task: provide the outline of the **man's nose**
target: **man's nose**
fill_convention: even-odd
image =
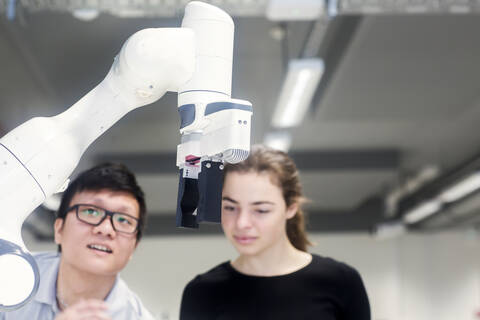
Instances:
[[[112,237],[113,236],[117,233],[116,232],[113,226],[113,221],[111,216],[106,216],[104,220],[97,226],[94,227],[94,232],[97,233],[101,233],[108,236]]]

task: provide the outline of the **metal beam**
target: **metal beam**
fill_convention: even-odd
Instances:
[[[137,174],[178,174],[178,169],[176,166],[176,153],[105,153],[96,156],[95,161],[96,163],[109,162],[117,162],[125,164],[128,168]]]
[[[45,98],[53,104],[55,100],[58,101],[58,96],[53,84],[48,77],[46,72],[41,64],[39,63],[37,54],[32,49],[28,40],[26,39],[23,26],[21,25],[23,20],[18,18],[19,22],[7,22],[0,18],[0,32],[3,32],[6,38],[10,43],[11,47],[15,49],[23,60],[27,70]]]
[[[346,150],[326,150],[304,151],[296,151],[289,153],[299,169],[306,171],[322,171],[345,170],[394,170],[398,168],[400,164],[401,153],[397,150],[393,149],[375,149],[353,150],[344,149]]]
[[[370,232],[375,223],[382,220],[382,209],[383,202],[375,202],[364,208],[352,211],[326,210],[316,210],[307,213],[307,231],[314,233],[365,232]],[[175,227],[175,214],[155,214],[149,216],[145,233],[146,236],[196,236],[222,234],[222,230],[220,225],[212,224],[200,224],[199,229],[187,229]]]
[[[143,16],[154,17],[173,17],[184,11],[187,0],[131,0],[115,1],[93,0],[72,0],[68,1],[60,0],[18,0],[20,6],[30,13],[45,11],[72,12],[76,10],[98,10],[99,12],[112,14],[122,17],[139,17]],[[268,0],[244,1],[218,0],[213,1],[205,0],[204,2],[213,4],[225,10],[234,16],[264,16]],[[0,13],[5,12],[7,8],[0,0]]]
[[[384,203],[382,198],[378,197],[373,197],[363,202],[359,207],[353,210],[315,210],[311,211],[307,210],[307,231],[310,232],[330,233],[351,232],[359,232],[370,233],[375,225],[384,219],[383,213],[384,209]]]
[[[398,207],[398,217],[401,218],[411,209],[425,201],[427,199],[434,199],[447,188],[454,185],[467,177],[473,173],[480,171],[480,152],[477,152],[474,156],[455,167],[445,171],[442,175],[426,184],[416,192],[400,200]],[[465,214],[469,214],[471,210],[467,209],[463,210],[461,206],[466,207],[465,204],[476,197],[476,193],[473,193],[463,199],[460,199],[452,203],[444,203],[441,210],[424,221],[417,223],[418,228],[426,227],[430,224],[438,226],[443,223],[445,225],[451,222],[451,219],[442,218],[439,214],[446,210],[445,214],[449,214],[460,210]],[[431,221],[435,220],[438,214],[440,221],[431,223]],[[473,206],[474,210],[479,207],[476,201]],[[457,213],[458,217],[461,214]],[[458,209],[452,209],[456,207]]]
[[[328,28],[323,38],[319,51],[318,56],[324,60],[325,64],[325,69],[312,101],[310,112],[313,114],[317,112],[332,80],[334,75],[350,45],[363,18],[359,16],[349,15],[347,16],[337,16],[328,23]]]
[[[358,170],[395,170],[400,166],[401,155],[400,151],[393,149],[366,149],[362,150],[348,149],[343,150],[295,151],[289,153],[297,165],[299,170],[310,171]],[[104,153],[95,158],[95,163],[106,162],[119,162],[124,164],[137,174],[175,174],[179,171],[176,166],[176,155],[173,153]]]
[[[462,0],[410,0],[395,1],[374,0],[339,0],[339,6],[338,11],[342,14],[444,14],[448,13],[457,14],[462,14],[480,11],[480,4],[478,1]]]
[[[46,10],[57,11],[71,11],[81,9],[94,9],[104,12],[124,16],[174,16],[184,8],[187,0],[133,0],[113,1],[91,0],[72,0],[68,1],[60,0],[18,0],[19,4],[30,12],[34,12]],[[340,15],[363,14],[442,14],[448,13],[459,14],[480,12],[480,2],[472,0],[408,0],[396,1],[374,0],[337,0],[338,6],[337,10]],[[204,0],[224,9],[234,16],[261,16],[265,15],[268,0],[245,1],[231,0]],[[0,13],[7,10],[7,1],[0,1]]]
[[[312,233],[319,232],[324,232],[328,233],[333,232],[370,232],[373,226],[379,221],[383,220],[383,200],[380,198],[371,198],[354,210],[337,210],[319,209],[307,210],[307,231]],[[184,229],[175,227],[175,214],[153,214],[148,217],[146,232],[146,236],[179,236],[190,235],[194,236],[201,235],[222,234],[221,225],[211,224],[201,224],[199,229]]]

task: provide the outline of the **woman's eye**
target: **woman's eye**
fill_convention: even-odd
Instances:
[[[258,209],[255,211],[260,214],[265,214],[270,212],[270,210]]]
[[[225,211],[234,211],[235,209],[235,207],[231,206],[224,206],[223,209]]]

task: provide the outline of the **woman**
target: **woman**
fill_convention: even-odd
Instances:
[[[248,159],[242,163],[226,166],[222,198],[222,226],[225,234],[240,255],[234,261],[222,263],[209,271],[196,277],[186,287],[183,293],[180,318],[184,320],[197,319],[275,319],[370,320],[370,310],[367,295],[360,276],[357,271],[345,264],[331,259],[307,253],[308,240],[304,228],[304,217],[301,208],[303,198],[297,169],[292,160],[283,152],[260,146],[254,146]]]

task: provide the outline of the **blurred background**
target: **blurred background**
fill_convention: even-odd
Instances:
[[[289,152],[298,165],[307,198],[308,229],[315,244],[311,251],[349,263],[359,270],[365,281],[375,320],[475,319],[480,307],[480,171],[480,138],[478,127],[480,119],[480,0],[213,0],[208,2],[225,10],[235,19],[235,33],[232,97],[252,101],[254,109],[252,143],[264,143]],[[32,117],[56,115],[71,106],[103,79],[125,40],[133,33],[144,28],[179,27],[187,0],[0,0],[0,137]],[[175,229],[175,214],[177,190],[176,146],[180,141],[176,93],[167,93],[161,100],[129,113],[95,142],[84,155],[75,173],[103,161],[122,161],[135,172],[146,193],[149,218],[145,238],[122,276],[158,319],[177,319],[182,289],[195,275],[235,256],[235,252],[223,237],[219,225],[201,225],[199,230]],[[54,249],[52,224],[58,199],[51,198],[26,220],[23,232],[28,247],[33,251]]]

